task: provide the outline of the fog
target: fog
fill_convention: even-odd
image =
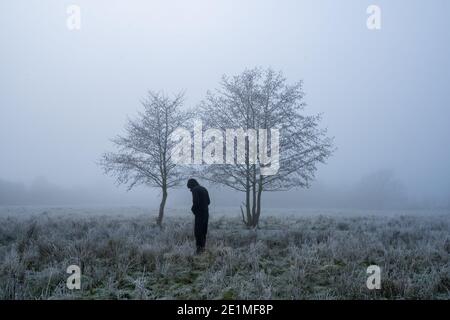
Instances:
[[[421,1],[403,0],[339,1],[329,0],[173,1],[57,1],[3,0],[0,7],[0,204],[117,204],[156,205],[159,191],[141,187],[127,192],[125,187],[115,185],[113,178],[104,175],[97,163],[102,153],[112,149],[111,138],[122,132],[127,117],[135,115],[141,107],[140,102],[148,90],[163,90],[169,94],[184,90],[186,94],[186,107],[194,107],[204,98],[206,91],[217,88],[222,74],[233,75],[256,66],[280,69],[291,83],[303,79],[308,113],[323,113],[323,125],[334,138],[337,150],[325,165],[319,165],[311,190],[293,190],[283,194],[264,194],[264,204],[276,207],[351,207],[366,208],[450,207],[450,99],[448,88],[450,81],[450,43],[448,39],[450,2],[446,0]],[[212,188],[212,197],[219,205],[239,205],[243,196],[221,188]],[[371,3],[381,7],[382,30],[368,30],[366,9]],[[81,30],[68,30],[66,7],[73,3],[81,7]],[[169,193],[168,206],[183,205],[190,200],[186,188]]]

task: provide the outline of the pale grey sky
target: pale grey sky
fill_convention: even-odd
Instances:
[[[81,0],[62,1],[38,0],[2,0],[0,7],[0,179],[30,183],[40,175],[61,186],[116,188],[95,163],[103,152],[112,149],[109,139],[121,131],[127,116],[133,116],[140,107],[140,100],[148,90],[186,91],[187,106],[194,106],[204,97],[206,90],[216,88],[222,74],[233,75],[253,66],[270,67],[283,71],[290,82],[304,79],[307,105],[311,112],[322,112],[330,134],[334,136],[338,150],[325,166],[319,166],[316,179],[330,185],[350,185],[365,175],[383,168],[392,169],[414,196],[450,197],[450,102],[449,93],[450,73],[449,0],[385,0],[308,0],[263,0],[119,1]],[[366,8],[371,4],[379,5],[382,11],[382,29],[375,31],[366,28]],[[81,31],[69,31],[66,26],[66,9],[71,3],[81,7]]]

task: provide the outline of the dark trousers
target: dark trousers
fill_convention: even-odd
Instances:
[[[195,215],[194,230],[194,235],[196,239],[196,243],[197,249],[202,249],[205,247],[207,231],[208,227],[208,222],[209,214],[200,212]]]

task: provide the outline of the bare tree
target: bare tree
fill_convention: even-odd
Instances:
[[[256,68],[244,72],[231,78],[224,76],[219,89],[214,92],[208,92],[206,99],[200,104],[200,113],[206,126],[225,130],[229,128],[242,128],[246,131],[245,144],[245,163],[206,166],[204,173],[210,181],[227,186],[239,191],[245,192],[244,210],[241,206],[243,222],[249,227],[257,227],[261,213],[261,200],[263,191],[279,191],[288,190],[295,187],[308,187],[314,176],[318,163],[322,163],[333,153],[333,139],[326,136],[326,129],[319,129],[320,115],[304,115],[305,104],[303,100],[302,81],[289,86],[281,72],[275,72],[271,69],[263,70]],[[260,141],[270,141],[273,134],[270,129],[279,129],[279,168],[276,174],[266,175],[263,169],[268,166],[261,158],[261,152],[258,152],[256,161],[251,161],[250,147],[254,142],[250,132],[257,132],[257,150],[263,149],[263,154],[274,154],[270,143],[265,144]],[[264,137],[258,129],[266,129]],[[237,146],[233,143],[233,147],[236,151]]]
[[[180,93],[171,98],[164,94],[150,91],[142,103],[144,111],[139,113],[136,119],[128,119],[125,129],[127,135],[115,137],[112,141],[118,151],[103,154],[100,164],[104,169],[105,173],[115,176],[118,184],[127,184],[129,190],[138,185],[145,185],[160,188],[162,193],[157,223],[161,227],[164,214],[164,210],[168,194],[168,189],[178,185],[184,178],[182,171],[172,160],[170,151],[173,143],[170,138],[171,134],[187,120],[188,114],[180,109],[183,103],[183,94]]]

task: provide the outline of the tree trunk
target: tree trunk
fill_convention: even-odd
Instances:
[[[263,179],[261,175],[259,181],[258,185],[257,200],[256,212],[254,222],[254,226],[255,228],[258,227],[260,215],[261,213],[261,198],[263,189],[262,186]]]
[[[245,203],[247,220],[246,219],[245,223],[247,227],[250,226],[252,219],[252,217],[250,209],[250,186],[249,167],[248,163],[247,161],[246,180],[246,199]]]
[[[257,199],[256,180],[256,165],[252,165],[252,214],[251,227],[255,227],[255,220],[257,208]]]
[[[249,226],[250,226],[252,218],[250,204],[250,187],[249,187],[247,188],[246,189],[246,203],[245,201],[246,213],[247,219],[245,222],[246,225]]]
[[[157,224],[160,228],[162,226],[162,222],[164,214],[164,210],[168,194],[167,192],[167,188],[163,186],[162,190],[163,192],[161,201],[159,209],[159,214],[157,220]]]

